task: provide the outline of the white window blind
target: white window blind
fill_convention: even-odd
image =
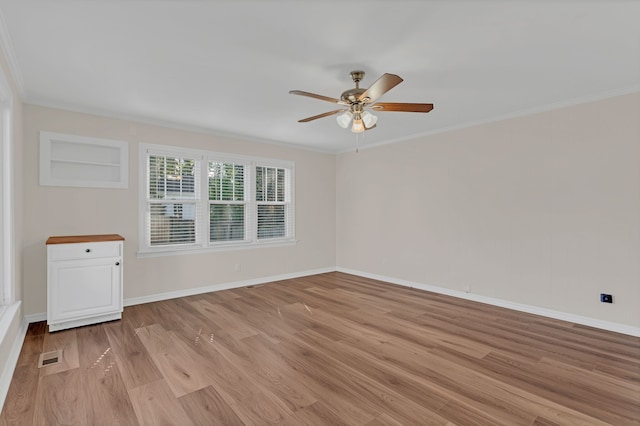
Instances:
[[[148,242],[150,246],[183,245],[196,244],[198,233],[198,191],[199,163],[198,159],[161,155],[149,155],[148,160],[148,211],[149,219]]]
[[[210,161],[208,167],[208,179],[210,242],[245,240],[245,227],[247,211],[245,207],[245,166],[240,164],[217,162]]]
[[[282,168],[262,166],[256,167],[256,191],[257,213],[257,238],[260,240],[274,238],[283,238],[287,236],[290,231],[287,227],[287,219],[289,207],[288,194],[286,182],[286,169]]]
[[[294,163],[285,161],[232,155],[184,148],[145,144],[140,144],[141,178],[141,209],[140,254],[169,253],[193,250],[224,250],[246,247],[295,243],[294,228],[294,204],[293,199]]]

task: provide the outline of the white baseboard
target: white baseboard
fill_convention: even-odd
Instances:
[[[624,324],[616,323],[592,318],[549,309],[504,300],[445,288],[436,286],[408,281],[391,277],[383,276],[346,268],[336,267],[336,271],[350,274],[422,290],[487,304],[556,319],[588,326],[629,335],[633,336],[640,337],[640,328]]]
[[[256,285],[277,281],[302,277],[336,271],[334,267],[318,269],[285,274],[258,278],[219,284],[168,292],[134,298],[124,299],[124,306],[129,306],[165,300],[182,297],[190,296],[205,293]]]
[[[47,320],[47,314],[48,313],[44,312],[43,313],[39,313],[27,315],[24,316],[24,318],[28,324],[36,322],[45,321]]]
[[[271,282],[331,272],[337,270],[333,267],[318,269],[265,277],[199,287],[150,295],[133,298],[123,300],[124,306],[129,306],[160,301],[218,291],[268,283]],[[47,312],[26,315],[25,320],[29,323],[43,321],[47,320]]]
[[[400,285],[455,297],[547,317],[629,335],[640,337],[640,328],[624,324],[616,323],[539,307],[449,289],[441,287],[394,278],[341,267],[319,269],[226,283],[156,294],[134,298],[124,299],[124,305],[128,306],[159,301],[217,291],[267,283],[277,281],[336,271],[378,280]],[[27,323],[46,320],[46,312],[24,316]]]
[[[11,348],[0,378],[0,410],[2,410],[18,360],[19,356],[26,334],[29,323],[23,318],[20,324],[20,327],[11,344]],[[18,302],[7,308],[7,310],[3,314],[8,316],[2,319],[11,322],[19,311],[20,302]]]

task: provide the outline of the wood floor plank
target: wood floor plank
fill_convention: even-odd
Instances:
[[[79,345],[82,349],[79,353],[79,360],[81,369],[87,422],[92,425],[103,424],[110,424],[133,425],[137,424],[136,416],[131,402],[127,394],[125,385],[122,379],[115,354],[102,326],[92,325],[77,329]]]
[[[121,376],[126,388],[130,389],[162,379],[162,375],[157,368],[143,344],[137,336],[137,332],[127,319],[119,321],[115,321],[104,324],[104,328],[111,348],[113,353],[116,357]]]
[[[532,426],[561,426],[561,424],[554,422],[544,418],[545,417],[537,417],[533,423],[532,422]]]
[[[404,426],[404,424],[394,419],[385,412],[372,421],[366,424],[366,426]],[[450,426],[454,424],[452,424],[448,423],[444,426]]]
[[[142,425],[174,425],[189,426],[194,424],[172,392],[167,383],[163,380],[159,380],[128,390],[128,393],[135,411],[138,421]]]
[[[640,358],[638,362],[632,362],[614,359],[598,361],[593,370],[612,377],[617,378],[623,381],[635,383],[640,385]]]
[[[335,341],[347,338],[349,334],[345,333],[341,326],[342,324],[334,322],[330,323],[322,310],[313,311],[302,303],[296,303],[287,306],[282,309],[281,320],[288,324],[295,324],[296,326],[292,334],[299,331],[303,331],[307,329],[312,329],[328,338]]]
[[[449,363],[458,367],[453,370],[449,370],[453,379],[462,382],[477,383],[458,393],[465,396],[470,405],[474,405],[473,401],[482,397],[488,405],[487,410],[495,410],[489,407],[507,401],[526,411],[540,415],[544,415],[548,418],[555,417],[562,418],[569,424],[605,425],[610,423],[603,419],[613,415],[607,409],[599,410],[600,416],[592,416],[589,409],[577,395],[568,392],[568,388],[563,387],[562,379],[552,376],[545,376],[544,371],[532,372],[536,370],[535,364],[520,365],[513,363],[501,355],[497,357],[502,361],[495,365],[490,365],[489,359],[495,355],[490,353],[483,361],[462,355],[436,349],[432,351],[438,368],[448,368]],[[514,381],[514,376],[526,377],[531,383]],[[610,424],[635,424],[618,421]],[[529,380],[534,378],[541,374],[540,378],[533,380]]]
[[[187,387],[192,386],[197,390],[203,388],[202,384],[210,384],[220,390],[220,394],[244,422],[261,424],[258,420],[262,418],[276,424],[292,413],[287,404],[277,397],[275,393],[261,386],[258,379],[252,377],[247,371],[243,371],[233,362],[226,359],[219,353],[208,349],[207,339],[200,339],[199,332],[185,325],[187,332],[182,334],[175,332],[164,332],[158,324],[150,327],[156,336],[150,342],[142,331],[138,334],[151,353],[162,353],[167,356],[167,361],[171,364],[164,364],[160,369],[177,397],[190,393]],[[186,360],[189,366],[176,367],[175,361]],[[154,359],[159,359],[156,355],[152,355]],[[160,362],[166,361],[160,358]],[[168,348],[169,343],[172,347]]]
[[[224,307],[233,313],[234,316],[243,318],[250,327],[252,332],[246,333],[243,337],[250,337],[254,335],[260,334],[267,338],[274,343],[277,343],[301,327],[300,325],[292,324],[291,322],[283,321],[282,312],[279,307],[271,308],[266,312],[247,303],[246,299],[238,299],[231,301],[224,302]],[[238,336],[237,332],[231,333]],[[226,329],[227,333],[230,329]]]
[[[384,320],[387,333],[397,336],[402,335],[405,339],[429,346],[442,346],[449,347],[454,351],[466,353],[477,358],[482,358],[493,350],[490,346],[477,342],[470,341],[467,339],[445,331],[424,327],[422,324],[403,318],[398,317],[393,311],[382,315]],[[375,315],[370,312],[364,312],[358,311],[353,315],[358,317],[362,321],[375,322],[381,315]]]
[[[461,402],[462,401],[452,400],[443,407],[442,411],[447,413],[447,419],[457,425],[499,425],[503,426],[530,425],[531,421],[497,418],[488,413],[485,409]]]
[[[299,392],[288,384],[286,380],[278,380],[278,376],[270,377],[275,383],[270,380],[265,380],[264,376],[255,372],[254,368],[250,367],[219,343],[219,334],[209,339],[194,340],[175,334],[175,340],[182,339],[184,344],[190,344],[192,350],[197,353],[201,360],[206,360],[206,364],[201,364],[203,369],[208,369],[209,379],[216,390],[225,401],[246,424],[262,424],[267,422],[277,424],[290,415],[297,408],[305,406],[316,400],[309,400],[308,396]],[[259,362],[267,362],[263,358]],[[237,341],[236,346],[242,343]],[[264,418],[262,423],[258,420]],[[253,366],[259,368],[259,364]]]
[[[234,410],[246,425],[279,425],[293,413],[283,408],[283,406],[264,394],[253,392],[246,397],[240,402],[230,404]]]
[[[640,426],[640,338],[400,286],[366,278],[335,272],[127,307],[122,320],[48,334],[44,323],[30,324],[0,419],[0,425],[61,424],[119,424],[342,425],[541,425]],[[41,351],[63,349],[63,365],[38,369],[35,362]]]
[[[173,392],[176,398],[211,385],[207,370],[203,370],[193,357],[193,353],[185,346],[176,341],[170,333],[165,330],[159,323],[139,328],[137,335],[166,381],[167,384]]]
[[[237,359],[218,338],[208,343],[228,360],[233,362],[235,367],[245,372],[250,372],[254,382],[269,390],[293,412],[307,407],[317,402],[317,398],[307,389],[299,384],[297,378],[290,375],[285,362],[269,349],[269,341],[261,334],[243,339],[240,343],[246,347],[247,358]]]
[[[21,350],[18,360],[17,365],[20,366],[33,365],[38,363],[40,355],[43,350],[44,340],[45,338],[43,333],[38,335],[26,335]]]
[[[190,303],[195,309],[195,310],[210,319],[215,325],[217,329],[223,329],[238,339],[258,334],[256,329],[245,322],[236,321],[237,316],[222,304],[213,304],[205,300]]]
[[[152,305],[152,303],[148,303],[146,304],[129,306],[124,309],[122,316],[122,318],[130,323],[134,330],[145,326],[155,324],[158,319],[150,308]]]
[[[349,423],[344,422],[342,419],[323,404],[319,402],[314,403],[296,412],[285,420],[282,424],[284,426],[299,426],[303,425],[310,426],[322,425],[341,426],[349,426]]]
[[[199,425],[240,426],[246,425],[237,415],[230,406],[216,391],[211,385],[207,387],[183,396],[179,398],[181,405],[194,424]]]
[[[13,379],[9,388],[6,399],[9,403],[5,403],[0,416],[0,425],[28,425],[32,423],[35,410],[35,403],[38,390],[38,380],[40,373],[36,367],[41,352],[44,339],[44,334],[28,335],[27,333],[18,358],[18,364],[13,374]]]
[[[367,374],[367,370],[360,371],[332,357],[330,353],[324,350],[316,350],[316,345],[306,343],[303,339],[299,338],[281,344],[288,352],[298,354],[296,360],[306,366],[306,371],[319,371],[325,374],[324,380],[330,377],[349,377],[349,385],[342,388],[351,400],[356,400],[361,405],[368,408],[370,413],[375,416],[385,412],[389,413],[405,422],[409,422],[417,418],[425,425],[444,425],[446,421],[427,407],[423,406],[405,398],[398,394],[392,389],[378,382]],[[339,385],[338,383],[330,383],[335,387]]]
[[[408,374],[400,369],[365,353],[355,350],[341,342],[335,343],[318,334],[313,329],[297,334],[300,342],[311,348],[316,348],[334,359],[334,363],[342,363],[346,367],[363,374],[366,379],[376,383],[371,387],[378,387],[379,391],[393,395],[397,398],[401,397],[406,400],[404,409],[412,408],[419,414],[422,410],[415,408],[419,406],[426,411],[422,414],[428,415],[432,420],[436,420],[439,409],[447,403],[448,399],[427,381]],[[438,421],[434,424],[442,424],[447,422]],[[350,356],[343,357],[344,353]]]
[[[213,324],[213,319],[206,315],[203,315],[196,310],[193,309],[193,305],[189,302],[196,300],[202,300],[202,298],[191,296],[189,301],[181,298],[173,299],[170,308],[170,315],[175,318],[177,318],[175,325],[170,328],[165,327],[166,331],[170,331],[183,329],[183,325],[186,323],[191,324],[193,328],[200,327],[210,328]]]
[[[88,424],[87,419],[88,411],[85,402],[85,393],[83,382],[82,372],[77,368],[75,369],[65,370],[55,374],[43,375],[39,377],[37,396],[36,394],[33,425],[84,425]]]
[[[69,329],[52,333],[45,333],[42,352],[50,352],[56,350],[62,350],[62,359],[60,363],[48,366],[40,369],[40,376],[55,374],[72,369],[79,368],[78,344],[76,333],[76,329]]]
[[[341,383],[340,379],[334,378],[328,373],[324,367],[320,369],[316,369],[303,362],[291,352],[279,344],[274,344],[268,343],[270,350],[278,355],[286,364],[289,370],[293,372],[303,386],[311,392],[318,400],[322,401],[344,421],[351,425],[362,425],[373,419],[378,412],[378,408],[373,404],[361,404],[353,399],[347,385]]]
[[[175,340],[182,340],[182,344],[187,345],[207,363],[202,367],[210,370],[210,379],[217,388],[223,388],[222,395],[229,403],[240,402],[251,394],[258,393],[265,393],[284,412],[294,411],[317,401],[302,387],[298,386],[296,378],[284,377],[281,367],[284,363],[279,364],[268,352],[245,344],[247,340],[257,338],[269,342],[267,338],[262,335],[257,335],[238,340],[224,330],[217,331],[213,333],[201,333],[201,329],[182,333],[174,333]]]
[[[34,322],[29,324],[28,326],[26,335],[29,336],[44,335],[47,331],[47,326],[46,321],[37,321],[39,322]]]

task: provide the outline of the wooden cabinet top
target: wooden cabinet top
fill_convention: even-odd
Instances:
[[[99,242],[120,241],[124,241],[124,237],[118,234],[103,234],[101,235],[90,235],[68,236],[53,236],[48,238],[46,242],[47,245],[54,244],[87,243],[90,242]]]

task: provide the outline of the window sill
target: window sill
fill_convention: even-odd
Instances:
[[[13,303],[4,305],[0,305],[0,342],[1,344],[4,340],[13,321],[18,313],[21,304],[21,300]]]
[[[161,248],[155,249],[142,249],[137,252],[137,258],[148,258],[168,256],[210,253],[233,251],[263,248],[268,248],[290,246],[298,244],[296,239],[280,239],[272,241],[264,241],[253,243],[228,243],[207,247],[194,246]]]

